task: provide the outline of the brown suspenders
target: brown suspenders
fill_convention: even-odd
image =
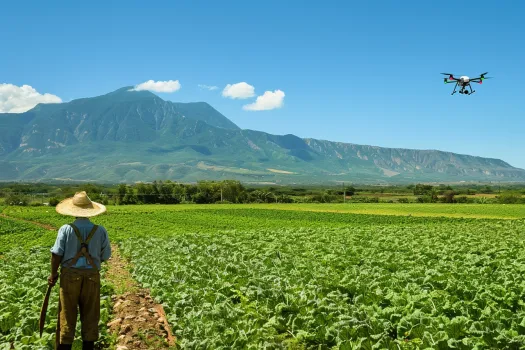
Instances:
[[[81,245],[80,249],[76,255],[69,264],[69,268],[75,265],[80,257],[84,256],[92,267],[96,267],[91,256],[88,251],[88,244],[91,239],[94,235],[98,228],[98,226],[94,225],[87,238],[86,241],[83,240],[80,232],[78,228],[73,224],[69,224],[73,229]]]

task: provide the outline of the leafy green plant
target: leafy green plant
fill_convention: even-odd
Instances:
[[[53,288],[46,317],[46,325],[41,339],[38,324],[41,306],[47,287],[47,278],[49,274],[50,247],[53,239],[49,231],[30,224],[17,222],[0,217],[0,239],[2,250],[0,254],[0,349],[32,349],[54,349],[54,332],[57,324],[58,284]],[[112,293],[112,289],[105,282],[104,278],[105,270],[102,270],[100,338],[98,345],[106,346],[112,343],[105,326],[109,319],[111,310],[111,302],[109,297]],[[80,342],[80,322],[77,322],[77,343]],[[29,239],[25,243],[24,238]],[[10,240],[11,235],[14,239]]]

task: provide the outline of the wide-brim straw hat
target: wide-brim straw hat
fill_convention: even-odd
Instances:
[[[59,214],[71,216],[76,217],[91,217],[99,215],[105,212],[106,208],[104,205],[90,200],[85,191],[75,193],[74,197],[68,198],[62,201],[56,206],[56,210]]]

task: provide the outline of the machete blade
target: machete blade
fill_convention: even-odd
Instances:
[[[44,328],[47,310],[50,296],[50,294],[52,287],[51,285],[48,285],[47,291],[44,300],[43,304],[41,309],[39,326],[40,330],[40,339],[42,336],[43,330]]]

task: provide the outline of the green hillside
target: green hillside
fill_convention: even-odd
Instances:
[[[189,182],[207,179],[236,179],[247,182],[298,183],[325,183],[343,181],[369,183],[429,181],[449,182],[472,181],[525,181],[525,170],[515,168],[499,159],[491,159],[431,150],[415,150],[377,147],[312,139],[303,139],[293,135],[274,135],[258,131],[241,129],[207,103],[175,103],[163,100],[149,91],[132,91],[129,86],[101,96],[79,99],[67,103],[38,105],[30,111],[19,114],[0,114],[0,180],[70,180],[108,182],[129,182],[162,179]]]

